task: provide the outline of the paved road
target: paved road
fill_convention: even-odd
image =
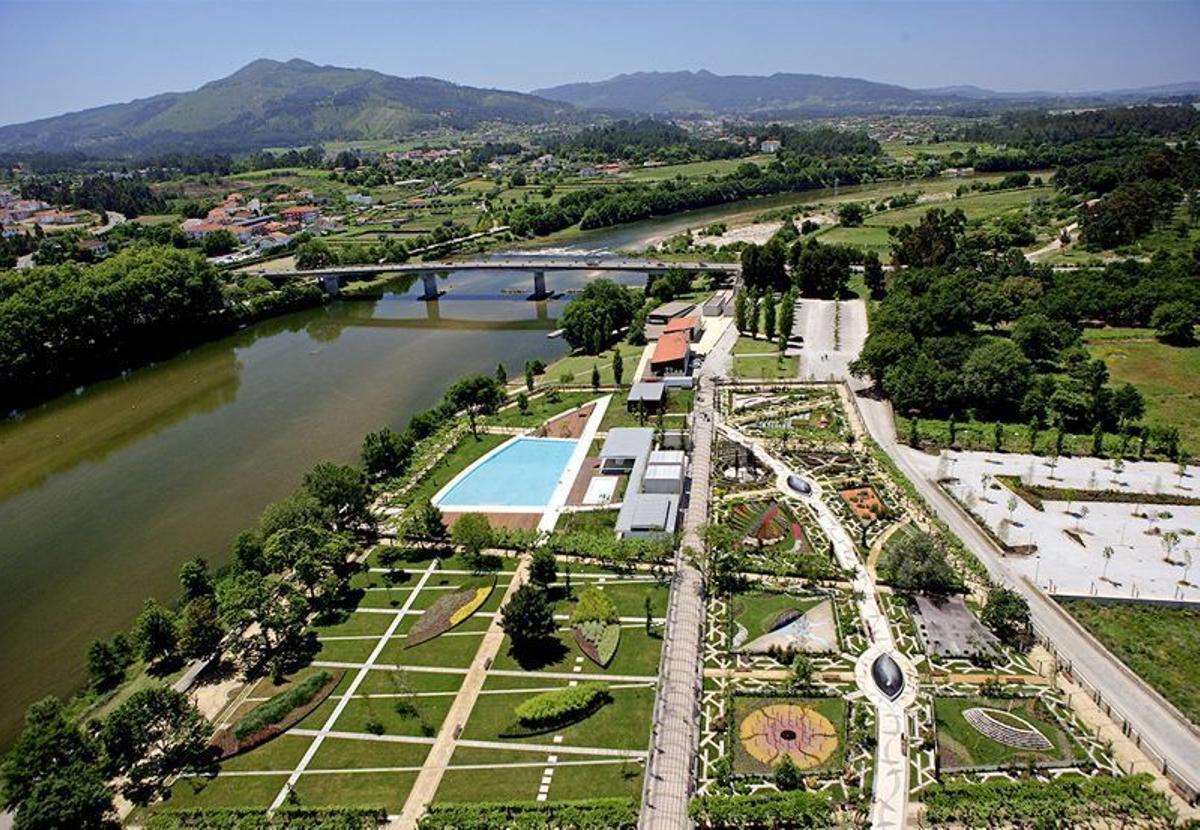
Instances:
[[[260,270],[261,274],[269,279],[391,273],[422,273],[461,270],[481,270],[558,271],[564,270],[660,272],[679,270],[691,272],[718,272],[730,274],[740,274],[741,264],[695,261],[683,262],[650,260],[618,256],[579,255],[575,256],[560,254],[552,256],[520,255],[502,255],[490,258],[431,261],[412,263],[338,266],[303,270],[296,269],[268,271]]]
[[[1131,723],[1144,742],[1163,757],[1173,772],[1196,788],[1200,788],[1200,735],[1111,655],[1075,624],[1050,598],[1023,581],[1017,581],[1004,565],[1002,552],[936,483],[924,476],[913,462],[914,451],[897,443],[891,407],[887,402],[864,397],[861,382],[856,392],[867,430],[875,440],[892,458],[937,514],[982,561],[994,579],[1016,589],[1027,599],[1037,631],[1052,642],[1062,657],[1069,661],[1074,672],[1099,691],[1109,705]]]
[[[841,301],[805,299],[798,301],[793,332],[803,339],[803,345],[799,351],[800,361],[798,376],[802,379],[815,380],[841,380],[849,377],[849,365],[859,354],[867,334],[867,319],[864,300]]]
[[[699,533],[708,518],[711,455],[714,433],[714,393],[711,379],[725,373],[736,330],[731,326],[707,357],[698,375],[701,380],[693,416],[692,476],[680,550],[677,555],[665,629],[666,638],[654,713],[654,726],[639,823],[641,830],[677,830],[691,826],[688,810],[693,788],[699,741],[700,702],[702,685],[704,602],[702,575],[683,556],[683,549],[703,550]]]

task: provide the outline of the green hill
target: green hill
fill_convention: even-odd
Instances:
[[[229,76],[185,93],[167,93],[126,103],[110,105],[0,128],[0,151],[77,151],[98,155],[132,155],[170,151],[210,151],[237,152],[278,145],[299,145],[330,140],[394,138],[418,129],[439,126],[470,128],[484,121],[535,123],[572,117],[575,107],[519,93],[462,86],[430,77],[400,78],[369,70],[321,66],[299,59],[281,62],[261,58]]]

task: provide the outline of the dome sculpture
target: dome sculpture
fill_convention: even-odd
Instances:
[[[882,654],[872,663],[871,673],[876,686],[891,700],[896,700],[903,691],[905,682],[903,673],[896,661],[888,654]]]
[[[795,474],[790,474],[787,479],[787,483],[790,488],[798,493],[805,495],[810,494],[812,489],[810,484],[802,478]]]

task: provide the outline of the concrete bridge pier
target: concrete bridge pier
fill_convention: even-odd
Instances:
[[[438,287],[436,274],[432,272],[426,272],[421,275],[423,281],[424,293],[418,298],[422,300],[437,300],[444,291]]]
[[[340,292],[340,280],[338,276],[334,275],[326,275],[321,277],[321,285],[324,291],[327,295],[337,297]]]
[[[534,291],[530,298],[533,300],[542,300],[547,298],[551,295],[547,291],[545,281],[545,271],[534,271]]]

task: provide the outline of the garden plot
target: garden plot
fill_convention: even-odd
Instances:
[[[827,538],[805,505],[782,497],[749,498],[733,495],[721,500],[717,509],[720,521],[734,531],[742,543],[746,569],[753,572],[797,576],[819,579],[831,579],[837,576],[836,566],[829,554]]]
[[[156,809],[227,807],[263,809],[273,805],[383,808],[393,814],[399,813],[491,623],[516,565],[515,560],[495,560],[502,570],[488,575],[475,574],[459,559],[436,560],[431,550],[411,550],[399,562],[390,550],[384,557],[396,567],[382,567],[378,549],[368,558],[369,570],[354,579],[362,601],[341,619],[315,628],[319,649],[313,663],[278,684],[263,679],[219,720],[231,727],[279,696],[317,686],[324,672],[335,687],[280,735],[223,762],[215,776],[183,779],[176,784],[169,799]]]
[[[1034,456],[975,453],[944,453],[944,458],[915,453],[914,460],[935,478],[1003,543],[1021,550],[1036,546],[1035,552],[1007,557],[1007,565],[1053,595],[1200,601],[1200,535],[1200,505],[1161,503],[1172,497],[1193,498],[1192,484],[1195,469],[1180,479],[1178,466],[1153,462],[1123,464],[1120,469],[1101,459],[1060,459],[1052,468],[1050,460]],[[1047,488],[1059,498],[1080,494],[1074,500],[1041,500],[1039,508],[998,482],[997,476],[1010,476],[1028,485]],[[1084,501],[1088,494],[1113,490],[1129,501]],[[1192,571],[1188,561],[1194,561],[1198,571]]]
[[[1061,725],[1039,696],[997,698],[978,696],[935,697],[933,703],[937,734],[939,768],[947,772],[1015,766],[1071,766],[1086,760],[1086,753]]]
[[[611,571],[589,565],[573,564],[568,583],[564,566],[560,562],[558,582],[550,587],[554,614],[560,625],[558,636],[533,655],[513,656],[507,636],[460,736],[435,798],[438,802],[551,801],[610,796],[638,798],[649,741],[661,644],[661,627],[668,596],[668,585],[647,573]],[[602,640],[603,629],[615,626],[618,635],[613,653],[601,654],[577,629],[596,623]],[[580,705],[562,716],[539,720],[539,702],[568,700],[579,697]]]

